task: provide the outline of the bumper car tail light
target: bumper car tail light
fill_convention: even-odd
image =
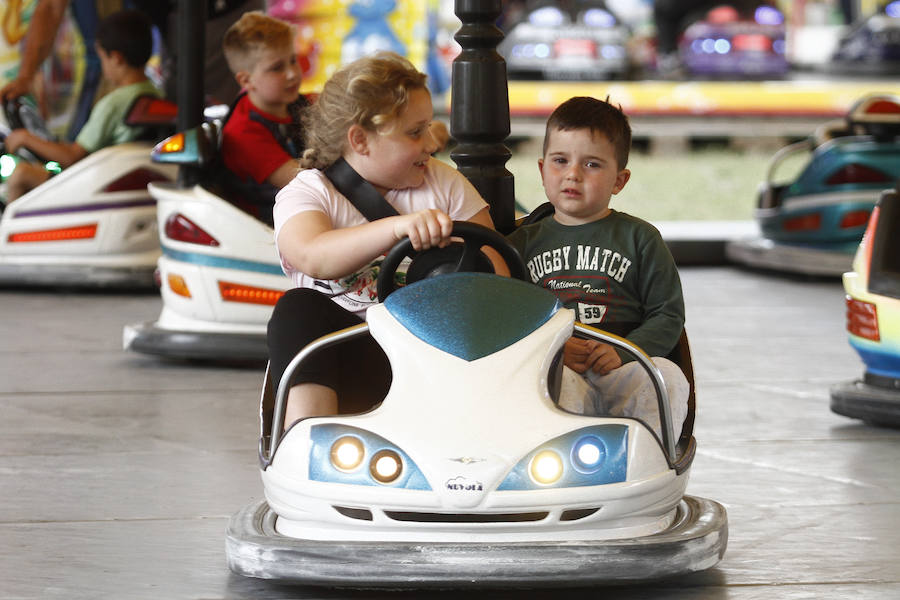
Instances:
[[[591,40],[583,39],[561,39],[554,42],[553,55],[557,57],[574,57],[595,58],[597,54],[597,50],[596,43]]]
[[[856,163],[852,163],[841,168],[826,179],[826,185],[835,185],[855,183],[888,183],[894,180],[884,173],[876,169]]]
[[[532,480],[539,484],[546,485],[554,483],[559,480],[563,473],[563,463],[561,457],[555,452],[549,450],[545,450],[535,455],[531,462],[529,470]]]
[[[842,217],[839,225],[841,229],[846,229],[858,227],[865,225],[868,221],[871,213],[867,210],[859,210],[853,211],[847,213]]]
[[[91,239],[96,236],[97,227],[96,223],[79,226],[26,232],[13,233],[8,236],[8,243],[50,242]]]
[[[190,298],[192,297],[186,282],[182,276],[171,273],[167,275],[167,283],[172,292],[183,297]]]
[[[249,286],[223,281],[218,282],[221,297],[223,300],[228,301],[273,306],[277,303],[278,299],[284,294],[284,291],[272,289]]]
[[[167,237],[173,240],[189,243],[207,246],[220,246],[219,242],[204,230],[180,213],[175,213],[168,217],[165,224],[164,232]]]
[[[874,341],[880,341],[880,337],[878,329],[877,307],[874,304],[862,301],[848,296],[846,300],[847,310],[847,331],[853,335]]]
[[[349,472],[354,470],[359,467],[362,463],[365,456],[365,450],[361,440],[352,436],[345,436],[340,438],[332,445],[331,452],[331,461],[335,468],[345,472]]]
[[[812,231],[818,230],[821,226],[822,217],[820,213],[814,213],[786,219],[785,219],[782,225],[784,230],[789,232]]]
[[[757,52],[769,52],[772,48],[772,42],[767,36],[759,34],[743,34],[734,36],[732,43],[734,49],[738,51]]]
[[[402,471],[402,461],[399,455],[395,452],[391,450],[382,450],[374,454],[370,462],[370,472],[373,478],[378,482],[386,484],[395,481],[400,475]]]

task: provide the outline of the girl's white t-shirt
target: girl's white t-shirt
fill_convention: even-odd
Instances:
[[[441,210],[454,220],[467,221],[487,205],[475,188],[458,170],[432,157],[426,165],[424,183],[417,187],[389,191],[384,197],[401,215],[429,208]],[[321,170],[309,169],[302,171],[289,183],[277,193],[273,212],[276,243],[282,226],[291,218],[301,212],[318,211],[327,215],[334,229],[363,225],[367,220],[334,186]],[[377,303],[376,281],[384,256],[379,257],[363,268],[342,278],[334,280],[316,279],[295,269],[279,250],[281,266],[296,286],[315,289],[329,296],[341,306],[364,317],[366,309]]]

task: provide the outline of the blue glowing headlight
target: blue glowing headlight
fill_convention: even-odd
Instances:
[[[755,20],[758,24],[765,25],[781,25],[784,21],[784,17],[778,9],[772,6],[767,5],[763,5],[756,8],[754,15]]]
[[[585,25],[590,27],[609,28],[616,26],[616,18],[609,12],[601,8],[590,8],[584,12],[582,19]]]
[[[900,18],[900,0],[895,1],[891,2],[885,7],[885,11],[888,16],[894,18]]]
[[[312,425],[310,432],[309,480],[315,481],[373,486],[386,486],[420,490],[431,490],[430,486],[420,470],[407,454],[380,436],[362,429],[336,424]]]
[[[602,467],[607,457],[607,450],[604,441],[596,435],[587,435],[576,441],[572,448],[571,457],[572,465],[578,472],[586,474],[594,473]]]
[[[620,424],[605,424],[578,429],[553,439],[531,451],[512,468],[498,488],[499,491],[525,490],[600,485],[625,481],[627,474],[627,442],[628,426]],[[555,471],[561,467],[561,474]]]
[[[547,6],[535,10],[530,13],[527,20],[533,25],[539,27],[557,27],[563,24],[566,18],[563,12],[558,7]]]

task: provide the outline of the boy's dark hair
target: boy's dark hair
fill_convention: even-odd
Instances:
[[[550,133],[554,130],[566,130],[589,129],[592,133],[600,133],[607,137],[614,148],[619,169],[624,169],[627,165],[632,139],[631,128],[627,117],[620,107],[614,106],[607,101],[602,101],[592,97],[573,97],[559,105],[551,114],[547,122],[542,153],[546,154]]]
[[[142,12],[135,10],[122,10],[109,15],[99,23],[96,33],[97,44],[107,53],[115,51],[119,52],[130,66],[137,68],[143,68],[152,55],[153,48],[152,27],[149,18]]]

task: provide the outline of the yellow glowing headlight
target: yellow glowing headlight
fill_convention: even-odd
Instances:
[[[351,471],[357,468],[362,463],[365,453],[362,442],[358,438],[351,436],[345,436],[340,438],[332,445],[331,452],[331,460],[333,465],[338,469],[344,471]]]
[[[561,458],[556,452],[549,450],[544,450],[535,455],[531,462],[529,471],[532,478],[536,483],[545,485],[554,483],[559,480],[563,473],[563,463]]]
[[[372,457],[370,464],[370,473],[375,480],[381,483],[390,483],[398,478],[402,471],[402,461],[399,455],[395,452],[391,450],[381,450]]]

